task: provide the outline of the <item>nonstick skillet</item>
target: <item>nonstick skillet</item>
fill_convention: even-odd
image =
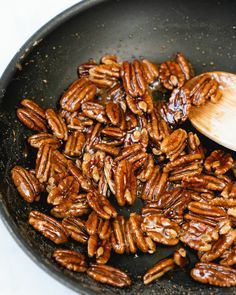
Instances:
[[[168,256],[174,251],[173,247],[158,247],[158,251],[154,255],[122,256],[113,255],[109,264],[128,271],[134,281],[132,287],[122,290],[99,284],[82,274],[75,274],[59,267],[51,258],[51,254],[56,246],[33,230],[27,223],[27,217],[30,210],[34,209],[47,212],[46,203],[28,205],[20,198],[12,184],[10,177],[10,169],[16,164],[31,167],[31,159],[35,156],[33,152],[26,144],[25,138],[31,133],[17,121],[15,112],[20,100],[24,97],[31,97],[43,107],[56,106],[59,96],[76,77],[76,66],[91,57],[97,59],[105,53],[117,54],[121,59],[130,59],[143,56],[157,62],[165,60],[178,51],[183,51],[193,64],[197,74],[203,72],[218,70],[235,72],[236,64],[236,23],[235,19],[236,1],[230,0],[204,0],[194,1],[184,0],[180,1],[172,0],[135,0],[105,1],[91,0],[76,5],[59,15],[37,32],[21,49],[12,60],[1,79],[0,86],[0,211],[4,222],[18,243],[35,262],[59,281],[82,294],[228,294],[236,294],[236,288],[224,289],[201,285],[191,279],[189,275],[189,270],[183,271],[171,272],[158,281],[148,286],[144,286],[140,278],[148,268],[161,259]],[[195,256],[189,251],[191,263],[197,260]],[[233,133],[236,126],[230,126]],[[80,248],[74,244],[75,250]],[[138,210],[132,207],[130,211]],[[208,146],[213,142],[207,141]],[[4,242],[3,236],[0,242]]]

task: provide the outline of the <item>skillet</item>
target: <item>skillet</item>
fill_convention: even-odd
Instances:
[[[23,96],[32,98],[44,108],[55,107],[62,91],[76,78],[76,66],[91,57],[97,59],[105,53],[117,54],[122,59],[129,59],[143,57],[158,62],[168,59],[172,54],[178,51],[183,51],[192,63],[197,73],[217,70],[221,71],[235,72],[236,62],[236,24],[235,19],[236,1],[230,0],[204,0],[194,1],[182,0],[178,1],[174,0],[123,0],[115,1],[87,0],[70,8],[52,20],[36,33],[21,49],[15,56],[2,76],[0,83],[0,211],[2,218],[8,229],[21,247],[37,264],[54,277],[69,287],[82,294],[158,294],[236,294],[235,288],[225,289],[201,285],[191,279],[188,274],[190,270],[170,272],[157,282],[145,287],[139,277],[143,275],[147,269],[161,259],[171,254],[175,248],[159,247],[157,253],[152,255],[124,256],[113,255],[109,264],[128,271],[134,281],[132,287],[122,290],[99,284],[82,274],[75,274],[59,267],[51,258],[51,254],[55,248],[54,244],[44,238],[27,224],[27,217],[32,208],[44,212],[48,210],[45,199],[39,204],[28,205],[20,198],[12,184],[10,177],[10,169],[17,164],[27,167],[31,167],[34,153],[25,142],[26,137],[31,133],[16,119],[15,110]],[[197,258],[189,251],[191,263],[189,269]],[[71,248],[80,250],[78,245],[72,243]],[[213,143],[206,140],[207,146]],[[136,211],[137,206],[129,210]]]

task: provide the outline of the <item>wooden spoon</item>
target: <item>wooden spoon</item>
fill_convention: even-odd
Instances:
[[[212,72],[208,73],[204,73],[209,75],[216,80],[219,84],[219,89],[223,95],[217,103],[212,103],[211,101],[207,101],[203,106],[198,107],[192,106],[189,118],[193,126],[200,132],[212,140],[232,150],[236,151],[236,75],[230,73],[222,72]],[[191,85],[195,80],[204,74],[195,77],[189,81],[187,85]]]

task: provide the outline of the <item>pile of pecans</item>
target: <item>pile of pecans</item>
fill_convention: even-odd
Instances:
[[[67,249],[58,248],[52,255],[59,264],[73,272],[84,272],[97,281],[117,287],[125,287],[131,285],[131,280],[127,274],[119,269],[106,265],[113,251],[118,254],[154,253],[160,244],[170,246],[181,244],[172,256],[158,262],[143,276],[144,284],[149,284],[174,268],[183,268],[189,263],[185,246],[195,249],[200,260],[191,271],[192,278],[200,282],[223,287],[236,286],[236,271],[233,267],[236,263],[236,184],[235,180],[236,166],[232,156],[223,150],[210,151],[203,147],[197,134],[179,128],[179,124],[187,120],[192,105],[201,106],[209,99],[216,103],[220,97],[219,84],[205,73],[190,86],[186,82],[193,77],[192,67],[181,52],[172,59],[163,63],[158,66],[147,59],[119,62],[116,56],[108,55],[102,57],[99,63],[92,59],[78,67],[78,79],[73,82],[60,98],[60,109],[56,111],[52,109],[43,109],[31,100],[23,99],[17,113],[19,120],[36,133],[28,138],[28,143],[38,151],[34,171],[16,165],[12,170],[12,179],[20,195],[29,203],[40,201],[40,193],[47,192],[47,201],[51,208],[49,215],[36,211],[31,211],[29,215],[29,224],[47,238],[59,245],[68,243],[70,239],[85,245],[90,262],[82,253]],[[118,206],[132,206],[138,198],[142,199],[143,205],[141,212],[133,213],[127,218],[117,213]],[[155,92],[166,97],[170,100],[154,101]]]

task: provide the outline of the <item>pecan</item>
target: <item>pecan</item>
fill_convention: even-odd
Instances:
[[[112,158],[110,157],[112,156],[108,156],[105,158],[104,165],[104,171],[105,177],[109,187],[110,191],[114,194],[115,194],[115,183],[113,179],[113,169],[114,163]]]
[[[153,240],[158,243],[171,246],[175,245],[179,242],[178,235],[179,231],[180,233],[180,228],[177,223],[174,222],[169,219],[164,217],[160,217],[159,215],[149,215],[151,216],[146,216],[143,221],[141,227],[144,232]]]
[[[106,152],[106,153],[111,155],[113,156],[117,156],[119,154],[120,150],[118,147],[114,147],[110,145],[103,143],[98,143],[94,145],[94,148],[101,151]]]
[[[47,109],[46,112],[46,118],[49,125],[55,136],[60,139],[67,140],[68,136],[68,134],[67,127],[63,118],[52,109]]]
[[[62,218],[66,217],[71,216],[75,217],[82,216],[90,212],[90,208],[87,199],[86,195],[84,194],[77,195],[73,194],[67,199],[65,199],[56,206],[52,208],[51,213],[54,216],[58,218]]]
[[[101,88],[111,87],[117,82],[120,77],[120,65],[117,63],[113,62],[113,63],[106,64],[102,64],[92,67],[89,71],[89,79],[96,85]]]
[[[110,100],[114,102],[123,102],[126,95],[125,91],[122,84],[118,83],[116,84],[107,91],[107,99]]]
[[[68,234],[64,227],[59,222],[52,218],[40,212],[36,211],[31,211],[29,215],[28,221],[30,225],[34,226],[33,227],[47,238],[54,242],[55,244],[59,244],[67,242],[67,238]]]
[[[168,102],[165,102],[160,105],[160,112],[162,117],[167,123],[171,125],[175,125],[183,122],[187,120],[190,112],[191,106],[191,101],[189,93],[189,90],[185,88],[178,88],[173,90],[170,97]]]
[[[84,272],[87,270],[87,266],[85,260],[85,256],[82,254],[76,251],[70,250],[60,249],[58,249],[53,252],[53,256],[56,261],[61,265],[66,268],[72,271],[79,272]]]
[[[199,138],[198,135],[193,133],[194,132],[189,132],[188,135],[188,150],[190,154],[201,154],[203,160],[205,158],[205,154]]]
[[[38,133],[33,135],[28,138],[28,142],[31,146],[35,148],[39,148],[43,145],[49,145],[54,149],[55,149],[59,148],[61,144],[60,143],[58,139],[52,135],[48,133]]]
[[[36,165],[35,172],[36,170],[36,176],[41,183],[45,182],[48,180],[50,171],[51,161],[52,151],[52,147],[49,145],[44,145],[40,147],[37,154]]]
[[[114,177],[115,183],[115,192],[116,192],[115,196],[117,201],[120,206],[124,206],[127,202],[130,206],[131,205],[136,201],[137,189],[137,181],[133,171],[132,166],[128,161],[124,159],[119,162],[115,171]]]
[[[85,222],[79,219],[80,218],[71,217],[67,217],[62,220],[62,224],[67,231],[71,238],[81,243],[86,244],[88,240],[88,235],[86,231]]]
[[[206,218],[216,220],[214,221],[218,220],[218,221],[226,218],[226,214],[225,210],[213,205],[200,202],[190,202],[188,205],[188,209],[195,214],[204,216]]]
[[[102,240],[108,240],[110,236],[111,232],[111,227],[110,222],[109,220],[105,220],[99,217],[95,211],[92,211],[89,216],[85,224],[87,232],[91,235],[98,234],[99,238]]]
[[[39,132],[45,132],[47,131],[47,127],[45,117],[45,111],[36,103],[31,100],[27,99],[25,99],[21,101],[21,105],[25,107],[22,108],[18,108],[16,112],[18,117],[21,122],[25,124],[28,128]]]
[[[173,255],[173,259],[176,265],[180,266],[181,267],[185,267],[187,264],[188,263],[186,251],[184,248],[180,248],[176,250]]]
[[[90,206],[100,217],[106,219],[115,218],[117,215],[116,209],[114,208],[108,200],[107,198],[102,195],[97,193],[98,192],[92,192],[87,194],[87,199]]]
[[[224,198],[236,198],[236,182],[231,182],[227,184],[221,194]]]
[[[112,286],[121,288],[130,286],[132,282],[128,275],[119,269],[106,265],[102,265],[92,264],[87,271],[88,276],[99,282],[111,285]]]
[[[83,103],[82,108],[83,113],[89,118],[96,120],[101,123],[107,123],[107,119],[105,109],[105,107],[97,103],[91,102],[86,102],[88,103]]]
[[[97,235],[95,234],[93,235],[91,235],[88,240],[88,256],[91,257],[96,256],[96,262],[99,264],[106,264],[108,261],[110,257],[111,249],[110,241],[108,240],[99,240]]]
[[[236,264],[236,246],[235,246],[233,247],[232,247],[226,250],[222,256],[220,257],[224,259],[222,259],[220,260],[220,264],[223,265],[228,266],[232,266]]]
[[[107,116],[111,122],[113,126],[119,126],[121,119],[121,109],[118,103],[110,102],[108,102],[106,106],[106,112]]]
[[[203,251],[205,252],[210,250],[212,246],[211,243],[215,240],[217,240],[219,236],[218,234],[218,230],[204,223],[196,221],[190,221],[190,222],[183,225],[182,228],[180,235],[180,240],[191,248],[195,250]]]
[[[40,197],[40,193],[42,192],[44,188],[40,182],[38,180],[33,173],[20,166],[15,166],[11,171],[11,173],[12,179],[19,193],[23,198],[27,202],[31,203],[35,201],[39,201]]]
[[[224,151],[220,150],[214,150],[206,159],[204,163],[204,166],[207,171],[212,171],[217,175],[225,174],[228,170],[232,168],[233,163],[233,159],[229,153],[225,153]]]
[[[148,84],[153,84],[157,79],[159,75],[159,71],[157,65],[153,63],[146,59],[143,59],[142,62],[142,69],[144,77]]]
[[[224,287],[228,287],[235,286],[236,284],[236,270],[229,267],[207,262],[208,263],[200,262],[195,265],[195,266],[191,271],[191,275],[193,279],[200,282],[205,284],[209,284],[215,286]]]
[[[210,251],[209,251],[205,253],[201,256],[201,261],[205,262],[214,260],[218,258],[228,249],[229,249],[236,239],[236,230],[231,229],[227,234],[223,235],[221,235],[219,239],[214,243]]]
[[[199,106],[202,105],[209,99],[214,103],[216,103],[221,97],[221,93],[219,90],[219,85],[217,81],[213,78],[206,74],[204,74],[199,77],[190,87],[190,94],[191,100],[193,105]]]
[[[96,182],[98,182],[101,177],[103,171],[104,165],[104,161],[106,156],[104,152],[100,151],[97,151],[97,152],[93,154],[89,153],[84,153],[83,158],[82,165],[81,169],[82,168],[83,175],[89,178],[91,178]]]
[[[104,64],[110,64],[117,63],[118,61],[117,57],[118,56],[114,55],[107,54],[105,55],[101,58],[101,63]]]
[[[184,73],[186,80],[187,80],[191,79],[194,75],[194,71],[191,64],[190,63],[185,57],[183,53],[182,54],[181,52],[176,54],[176,60],[180,66],[183,73]]]
[[[123,254],[125,252],[126,248],[126,244],[125,229],[125,219],[123,216],[119,216],[112,222],[112,226],[111,243],[114,251],[119,254]]]
[[[143,252],[154,253],[156,250],[156,246],[150,237],[146,236],[146,235],[141,228],[142,221],[142,217],[139,215],[135,213],[131,213],[129,220],[129,224],[131,232],[132,235],[138,248]]]
[[[74,112],[78,110],[82,104],[86,102],[91,101],[94,99],[97,90],[95,85],[88,80],[88,79],[84,77],[80,79],[73,82],[65,92],[62,97],[60,101],[60,104],[62,108],[70,112]]]
[[[227,184],[227,182],[223,179],[218,178],[211,175],[200,174],[202,175],[192,176],[184,176],[182,180],[182,184],[184,187],[188,187],[189,189],[202,191],[203,192],[208,192],[208,190],[217,191],[222,191],[225,187]]]
[[[169,173],[163,172],[162,173],[159,166],[155,166],[153,170],[152,174],[149,180],[146,182],[142,192],[142,194],[141,196],[143,200],[154,201],[158,199],[165,189],[167,184],[168,174]]]
[[[115,159],[115,162],[121,161],[121,160],[125,159],[129,160],[128,159],[131,157],[135,155],[142,150],[142,145],[138,144],[132,144],[134,145],[124,147],[119,154]]]
[[[172,258],[168,258],[160,261],[147,271],[143,278],[144,283],[145,285],[149,284],[155,280],[161,277],[166,273],[174,268],[174,261]]]
[[[181,87],[184,85],[186,79],[184,74],[180,66],[177,62],[173,61],[167,61],[163,63],[162,63],[159,68],[159,74],[161,82],[166,89],[171,90],[176,87],[180,88]]]
[[[97,63],[94,59],[90,58],[88,61],[82,64],[77,67],[77,73],[79,78],[86,77],[90,76],[89,75],[89,70],[95,66],[97,65]]]
[[[147,89],[147,83],[145,78],[145,74],[143,72],[143,68],[142,63],[138,60],[134,60],[133,63],[129,63],[128,61],[124,61],[122,65],[121,76],[122,76],[123,84],[125,91],[132,97],[134,97],[143,96]]]
[[[138,179],[143,182],[144,182],[148,181],[151,177],[154,169],[154,160],[152,155],[150,154],[148,154],[148,158],[146,159],[145,160],[144,164],[142,165],[142,169],[140,173],[137,175],[137,179]]]
[[[137,115],[141,115],[144,113],[151,113],[153,110],[153,103],[151,95],[147,92],[145,92],[142,97],[137,97],[135,98],[129,95],[126,96],[126,101],[127,105],[131,111],[132,112]]]
[[[64,153],[69,156],[80,156],[82,153],[85,143],[86,139],[83,133],[82,133],[78,131],[75,131],[71,134],[70,134],[66,143]]]
[[[162,141],[161,146],[161,151],[166,154],[168,158],[172,161],[176,159],[183,151],[186,145],[186,141],[187,135],[186,131],[182,129],[178,129],[174,131]]]
[[[227,208],[229,208],[234,209],[232,208],[236,207],[236,199],[234,198],[229,198],[217,197],[215,198],[211,200],[210,199],[210,204],[212,205],[219,206]]]

